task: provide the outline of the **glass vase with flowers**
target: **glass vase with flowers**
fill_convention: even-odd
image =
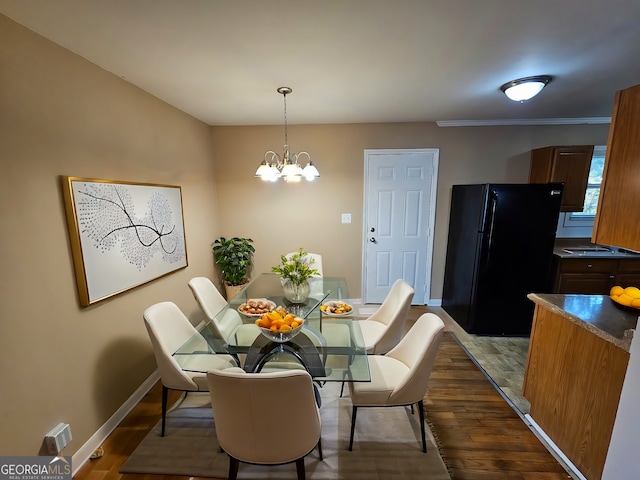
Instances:
[[[308,256],[307,252],[301,248],[296,252],[289,255],[282,255],[280,264],[276,266],[272,267],[272,272],[276,273],[280,278],[283,286],[284,295],[291,303],[302,303],[306,301],[309,295],[310,291],[309,279],[315,275],[319,275],[319,271],[311,267],[314,262],[314,260]]]

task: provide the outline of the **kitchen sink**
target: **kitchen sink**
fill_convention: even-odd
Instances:
[[[612,253],[613,251],[611,248],[603,246],[594,246],[596,247],[573,248],[566,248],[562,251],[572,254],[583,255],[591,253]]]
[[[624,248],[618,248],[618,252],[621,253],[633,255],[640,255],[640,252],[635,251],[626,249]]]

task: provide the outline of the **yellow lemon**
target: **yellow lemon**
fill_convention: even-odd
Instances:
[[[615,286],[611,288],[610,293],[611,296],[618,296],[624,293],[625,289],[620,286]]]
[[[636,299],[640,298],[640,290],[636,287],[630,286],[626,288],[625,287],[624,292],[625,294],[635,299]]]

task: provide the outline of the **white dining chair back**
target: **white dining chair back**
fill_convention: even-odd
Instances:
[[[230,310],[221,317],[216,319],[216,315],[222,311],[228,304],[226,300],[218,290],[211,280],[206,277],[194,277],[187,283],[196,301],[206,318],[211,324],[211,329],[214,335],[227,341],[236,329],[243,323],[239,313],[234,310]]]
[[[183,370],[176,360],[173,355],[181,346],[199,334],[183,313],[173,302],[160,302],[149,307],[144,311],[143,319],[150,338],[161,379],[163,389],[162,394],[162,426],[161,435],[164,436],[168,390],[193,391],[208,391],[208,386],[205,373],[192,372]],[[205,352],[190,356],[189,360],[203,372],[213,368],[221,369],[236,366],[236,362],[229,355],[217,355]]]
[[[207,373],[213,413],[215,418],[217,438],[221,448],[230,458],[228,479],[236,479],[240,462],[264,465],[274,465],[295,462],[299,479],[305,479],[304,458],[318,445],[321,460],[321,425],[320,414],[316,403],[311,376],[305,370],[288,370],[254,374],[246,373],[240,368],[214,370]],[[287,418],[280,423],[277,418]]]
[[[362,333],[366,350],[370,354],[382,354],[386,353],[398,344],[404,333],[409,310],[414,294],[414,289],[402,279],[397,279],[393,285],[380,307],[369,317],[363,320],[358,320]]]
[[[426,394],[428,383],[443,336],[444,324],[441,318],[432,313],[424,313],[414,324],[398,344],[385,355],[371,355],[367,357],[370,366],[371,382],[350,382],[349,386],[352,404],[352,417],[349,450],[352,450],[356,421],[357,407],[382,407],[418,405],[422,438],[422,451],[426,452],[426,443],[423,400]]]

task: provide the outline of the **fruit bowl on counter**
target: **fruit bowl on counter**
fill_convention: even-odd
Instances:
[[[284,343],[290,340],[300,333],[304,324],[304,319],[288,312],[280,306],[275,309],[266,313],[259,319],[254,322],[259,327],[262,334],[273,342]]]
[[[611,300],[617,304],[622,306],[636,309],[640,309],[640,289],[634,286],[630,286],[625,288],[621,286],[614,286],[610,291],[610,296]]]

